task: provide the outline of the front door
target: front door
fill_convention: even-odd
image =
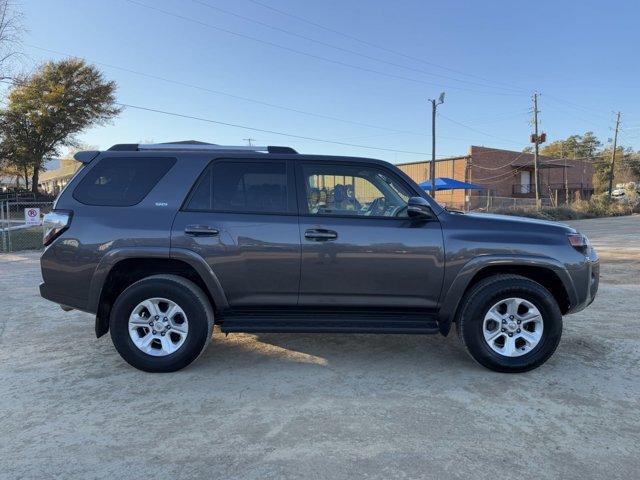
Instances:
[[[205,259],[218,279],[231,307],[272,306],[295,306],[297,302],[300,273],[300,241],[292,166],[286,160],[217,160],[209,165],[198,181],[183,209],[176,216],[172,230],[172,248],[185,248],[194,251]]]
[[[407,199],[418,194],[390,170],[375,164],[331,162],[307,162],[298,164],[297,175],[300,211],[300,232],[302,251],[299,306],[361,307],[372,308],[434,308],[437,304],[443,277],[443,242],[440,224],[437,219],[416,222],[407,217]]]
[[[521,171],[520,180],[521,192],[519,193],[532,193],[531,190],[531,172],[526,170],[522,170],[524,171]]]

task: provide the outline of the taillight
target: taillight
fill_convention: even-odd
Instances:
[[[43,239],[44,247],[50,244],[66,230],[70,225],[73,212],[69,210],[54,210],[43,216],[43,224],[45,233]]]
[[[587,254],[589,247],[589,241],[585,235],[578,233],[573,234],[568,234],[568,239],[571,246],[582,253]]]

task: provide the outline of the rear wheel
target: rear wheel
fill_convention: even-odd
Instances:
[[[458,333],[469,353],[477,362],[490,369],[502,372],[521,372],[533,369],[545,362],[554,352],[560,340],[562,331],[562,315],[553,295],[541,285],[527,278],[515,275],[497,275],[481,281],[470,290],[462,302],[457,320]]]
[[[113,343],[120,355],[131,365],[141,370],[152,372],[167,372],[179,370],[190,364],[204,351],[212,334],[214,320],[212,308],[207,298],[200,288],[191,281],[175,275],[154,275],[134,283],[120,294],[113,306],[110,319],[110,330]]]

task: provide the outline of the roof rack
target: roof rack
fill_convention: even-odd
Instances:
[[[176,150],[189,151],[236,151],[259,152],[285,154],[297,154],[298,152],[291,147],[279,146],[233,146],[212,144],[190,140],[189,141],[149,144],[118,144],[111,147],[109,151],[172,151]]]

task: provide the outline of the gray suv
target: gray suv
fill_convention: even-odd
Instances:
[[[566,225],[506,216],[460,213],[442,208],[399,169],[383,161],[361,158],[302,155],[287,147],[227,147],[191,141],[157,145],[119,144],[104,152],[88,151],[75,155],[84,166],[62,192],[46,219],[45,250],[41,259],[42,275],[41,296],[62,306],[95,314],[96,336],[109,332],[119,354],[135,368],[156,372],[176,371],[190,364],[205,350],[216,323],[222,332],[338,332],[342,333],[449,334],[452,324],[472,357],[483,366],[502,372],[519,372],[538,367],[552,355],[561,337],[563,315],[580,311],[592,302],[598,288],[599,261],[587,238]]]

